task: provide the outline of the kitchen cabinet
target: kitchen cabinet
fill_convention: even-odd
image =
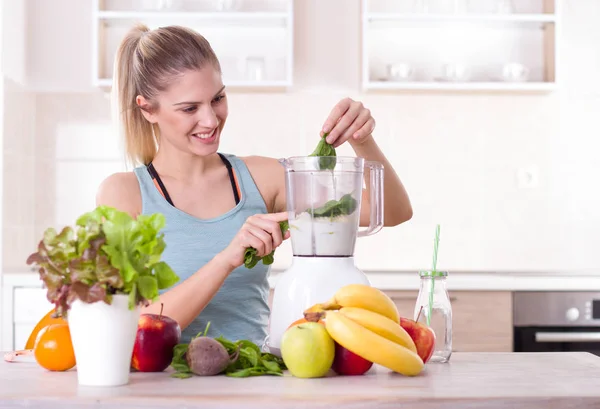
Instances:
[[[453,351],[468,352],[512,352],[513,346],[512,291],[453,291],[449,292],[453,311]],[[390,296],[397,306],[401,317],[414,318],[413,313],[418,291],[398,290],[385,290],[384,292]],[[271,289],[269,297],[269,306],[271,306],[273,294]]]
[[[511,352],[513,348],[512,292],[508,291],[449,291],[453,314],[453,351],[468,352]],[[398,307],[401,316],[410,318],[414,318],[413,313],[418,291],[386,291]]]
[[[558,42],[561,26],[558,0],[362,0],[362,81],[364,90],[426,91],[490,91],[547,92],[555,89],[559,78],[559,63]]]
[[[293,53],[293,0],[264,0],[249,2],[237,0],[94,0],[92,23],[92,42],[93,56],[92,73],[94,86],[111,87],[115,53],[121,40],[135,23],[140,22],[152,29],[168,25],[182,25],[197,31],[207,38],[220,60],[224,83],[230,88],[275,89],[289,87],[292,83]]]
[[[512,307],[512,291],[465,291],[450,291],[453,313],[453,350],[463,352],[511,352],[513,332]],[[31,331],[37,323],[53,306],[46,298],[46,290],[42,288],[37,274],[5,274],[2,292],[2,327],[0,342],[0,349],[5,350],[19,349],[23,347]],[[397,306],[401,316],[413,318],[414,306],[418,292],[410,290],[385,290]],[[269,306],[272,306],[273,289],[271,289],[268,300]]]
[[[46,299],[46,292],[37,274],[16,273],[12,274],[3,274],[1,305],[0,350],[6,351],[24,348],[29,335],[41,318],[47,314],[54,306]]]

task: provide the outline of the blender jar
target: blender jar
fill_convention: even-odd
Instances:
[[[383,227],[383,167],[380,163],[367,161],[362,158],[344,157],[331,158],[335,163],[334,169],[321,169],[321,157],[294,157],[282,160],[286,170],[286,186],[288,217],[293,255],[301,257],[351,257],[354,253],[356,238],[376,233]],[[359,230],[364,171],[365,167],[370,171],[371,195],[369,199],[371,206],[370,226],[366,229]]]

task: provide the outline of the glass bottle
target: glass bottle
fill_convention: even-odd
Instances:
[[[415,307],[414,314],[414,320],[429,326],[434,331],[436,338],[434,352],[429,362],[448,362],[452,353],[452,309],[446,285],[447,272],[435,271],[419,271],[420,281],[420,288]],[[431,312],[431,316],[429,320],[430,312],[430,300],[432,305]]]

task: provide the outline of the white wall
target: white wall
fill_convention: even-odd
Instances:
[[[600,12],[599,0],[563,1],[563,28],[560,40],[562,88],[550,95],[384,94],[359,94],[360,67],[359,26],[346,21],[359,21],[359,0],[300,0],[296,8],[295,88],[288,93],[257,93],[229,94],[230,116],[223,138],[221,151],[279,157],[309,153],[315,145],[319,129],[334,103],[345,95],[360,99],[371,109],[377,121],[376,138],[392,162],[410,193],[415,213],[411,221],[399,227],[387,229],[373,237],[359,239],[356,253],[358,266],[366,269],[413,270],[430,267],[435,225],[441,223],[439,267],[451,270],[537,270],[593,270],[599,265],[595,256],[596,232],[600,226],[598,179],[600,164],[598,156],[600,124],[596,118],[600,107],[600,48],[595,39],[600,38],[596,18]],[[84,72],[69,67],[62,76],[60,66],[70,65],[65,61],[51,61],[48,54],[36,53],[28,70],[39,85],[49,84],[71,86],[80,94],[46,93],[36,96],[35,237],[49,225],[61,226],[92,206],[97,185],[104,176],[121,168],[119,153],[111,134],[108,99],[99,92],[85,92]],[[72,58],[74,67],[81,67],[88,51],[81,49],[81,39],[89,35],[86,23],[74,22],[81,35],[61,33],[68,26],[54,27],[66,50],[81,50],[59,54],[62,59]],[[516,176],[519,169],[537,168],[539,183],[535,189],[518,189]],[[83,161],[73,155],[73,149],[85,140],[96,146]],[[288,244],[276,256],[276,268],[284,267],[290,262]],[[29,24],[30,35],[39,42],[43,35]],[[343,18],[332,18],[343,7],[347,15]],[[33,14],[34,20],[43,23],[40,9]],[[50,74],[36,71],[50,63]],[[349,153],[346,146],[339,153]]]
[[[23,0],[15,0],[11,1],[3,1],[0,7],[2,8],[1,25],[2,36],[0,43],[2,57],[1,70],[6,78],[8,78],[19,84],[23,84],[26,80],[26,56],[27,46],[26,23],[27,15],[26,2]]]
[[[28,255],[34,251],[41,236],[36,236],[34,232],[35,222],[34,218],[36,185],[34,170],[36,163],[34,145],[35,117],[35,95],[14,82],[5,78],[4,83],[3,164],[3,190],[2,223],[3,249],[2,264],[5,270],[19,270],[23,268]]]

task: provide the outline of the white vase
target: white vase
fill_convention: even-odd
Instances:
[[[89,304],[76,299],[72,304],[68,314],[68,323],[71,335],[76,361],[76,367],[79,385],[92,386],[117,386],[127,384],[129,379],[131,360],[140,314],[140,307],[130,310],[128,306],[128,295],[113,295],[111,306],[102,301]]]

